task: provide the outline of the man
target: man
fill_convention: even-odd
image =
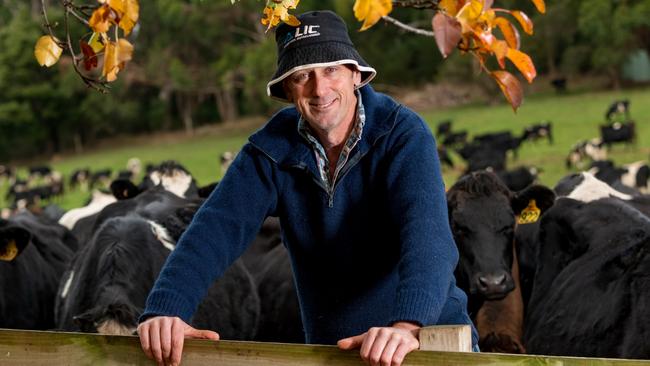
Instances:
[[[419,347],[418,330],[421,326],[437,324],[471,324],[466,309],[466,296],[455,284],[453,273],[459,256],[449,228],[444,190],[434,140],[427,126],[416,114],[366,85],[377,74],[355,50],[342,19],[328,10],[302,14],[297,28],[282,23],[277,29],[278,69],[266,88],[270,97],[295,104],[278,112],[260,131],[251,136],[216,189],[199,211],[169,258],[149,297],[138,330],[145,353],[160,364],[179,364],[184,337],[218,339],[218,333],[193,329],[187,324],[207,288],[245,249],[267,216],[280,216],[283,238],[291,256],[307,343],[338,344],[341,349],[360,348],[361,357],[370,365],[399,365],[407,353]]]

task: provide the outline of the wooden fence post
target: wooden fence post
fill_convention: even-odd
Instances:
[[[472,346],[471,327],[468,325],[446,325],[444,326],[430,326],[421,328],[419,334],[420,350],[427,351],[469,352],[472,352]]]

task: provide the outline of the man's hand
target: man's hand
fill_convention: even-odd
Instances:
[[[147,357],[156,361],[161,366],[176,366],[180,364],[182,351],[184,343],[184,338],[194,338],[219,340],[219,334],[215,332],[207,330],[199,330],[192,327],[177,317],[172,317],[158,316],[149,319],[139,325],[137,330],[139,335],[142,348]]]
[[[405,356],[410,352],[419,348],[418,333],[420,327],[414,324],[406,322],[398,322],[389,327],[376,327],[369,329],[366,333],[348,338],[342,339],[338,341],[339,348],[346,350],[360,348],[360,355],[364,362],[372,366],[400,366],[403,361]]]

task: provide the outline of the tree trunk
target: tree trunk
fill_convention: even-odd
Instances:
[[[238,115],[237,110],[237,106],[233,88],[229,87],[223,88],[218,88],[214,95],[215,95],[215,101],[222,121],[232,121],[237,119]]]
[[[195,99],[190,93],[178,92],[175,95],[177,106],[187,135],[193,135],[194,131],[193,126],[193,120],[192,116],[196,103]]]

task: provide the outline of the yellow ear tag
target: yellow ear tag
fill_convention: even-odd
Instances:
[[[0,261],[5,261],[9,262],[16,258],[18,254],[18,249],[14,240],[10,240],[7,244],[4,249],[5,250],[0,251]]]
[[[541,211],[536,205],[535,199],[531,199],[527,207],[523,209],[518,218],[518,224],[527,224],[536,222],[539,218]]]

